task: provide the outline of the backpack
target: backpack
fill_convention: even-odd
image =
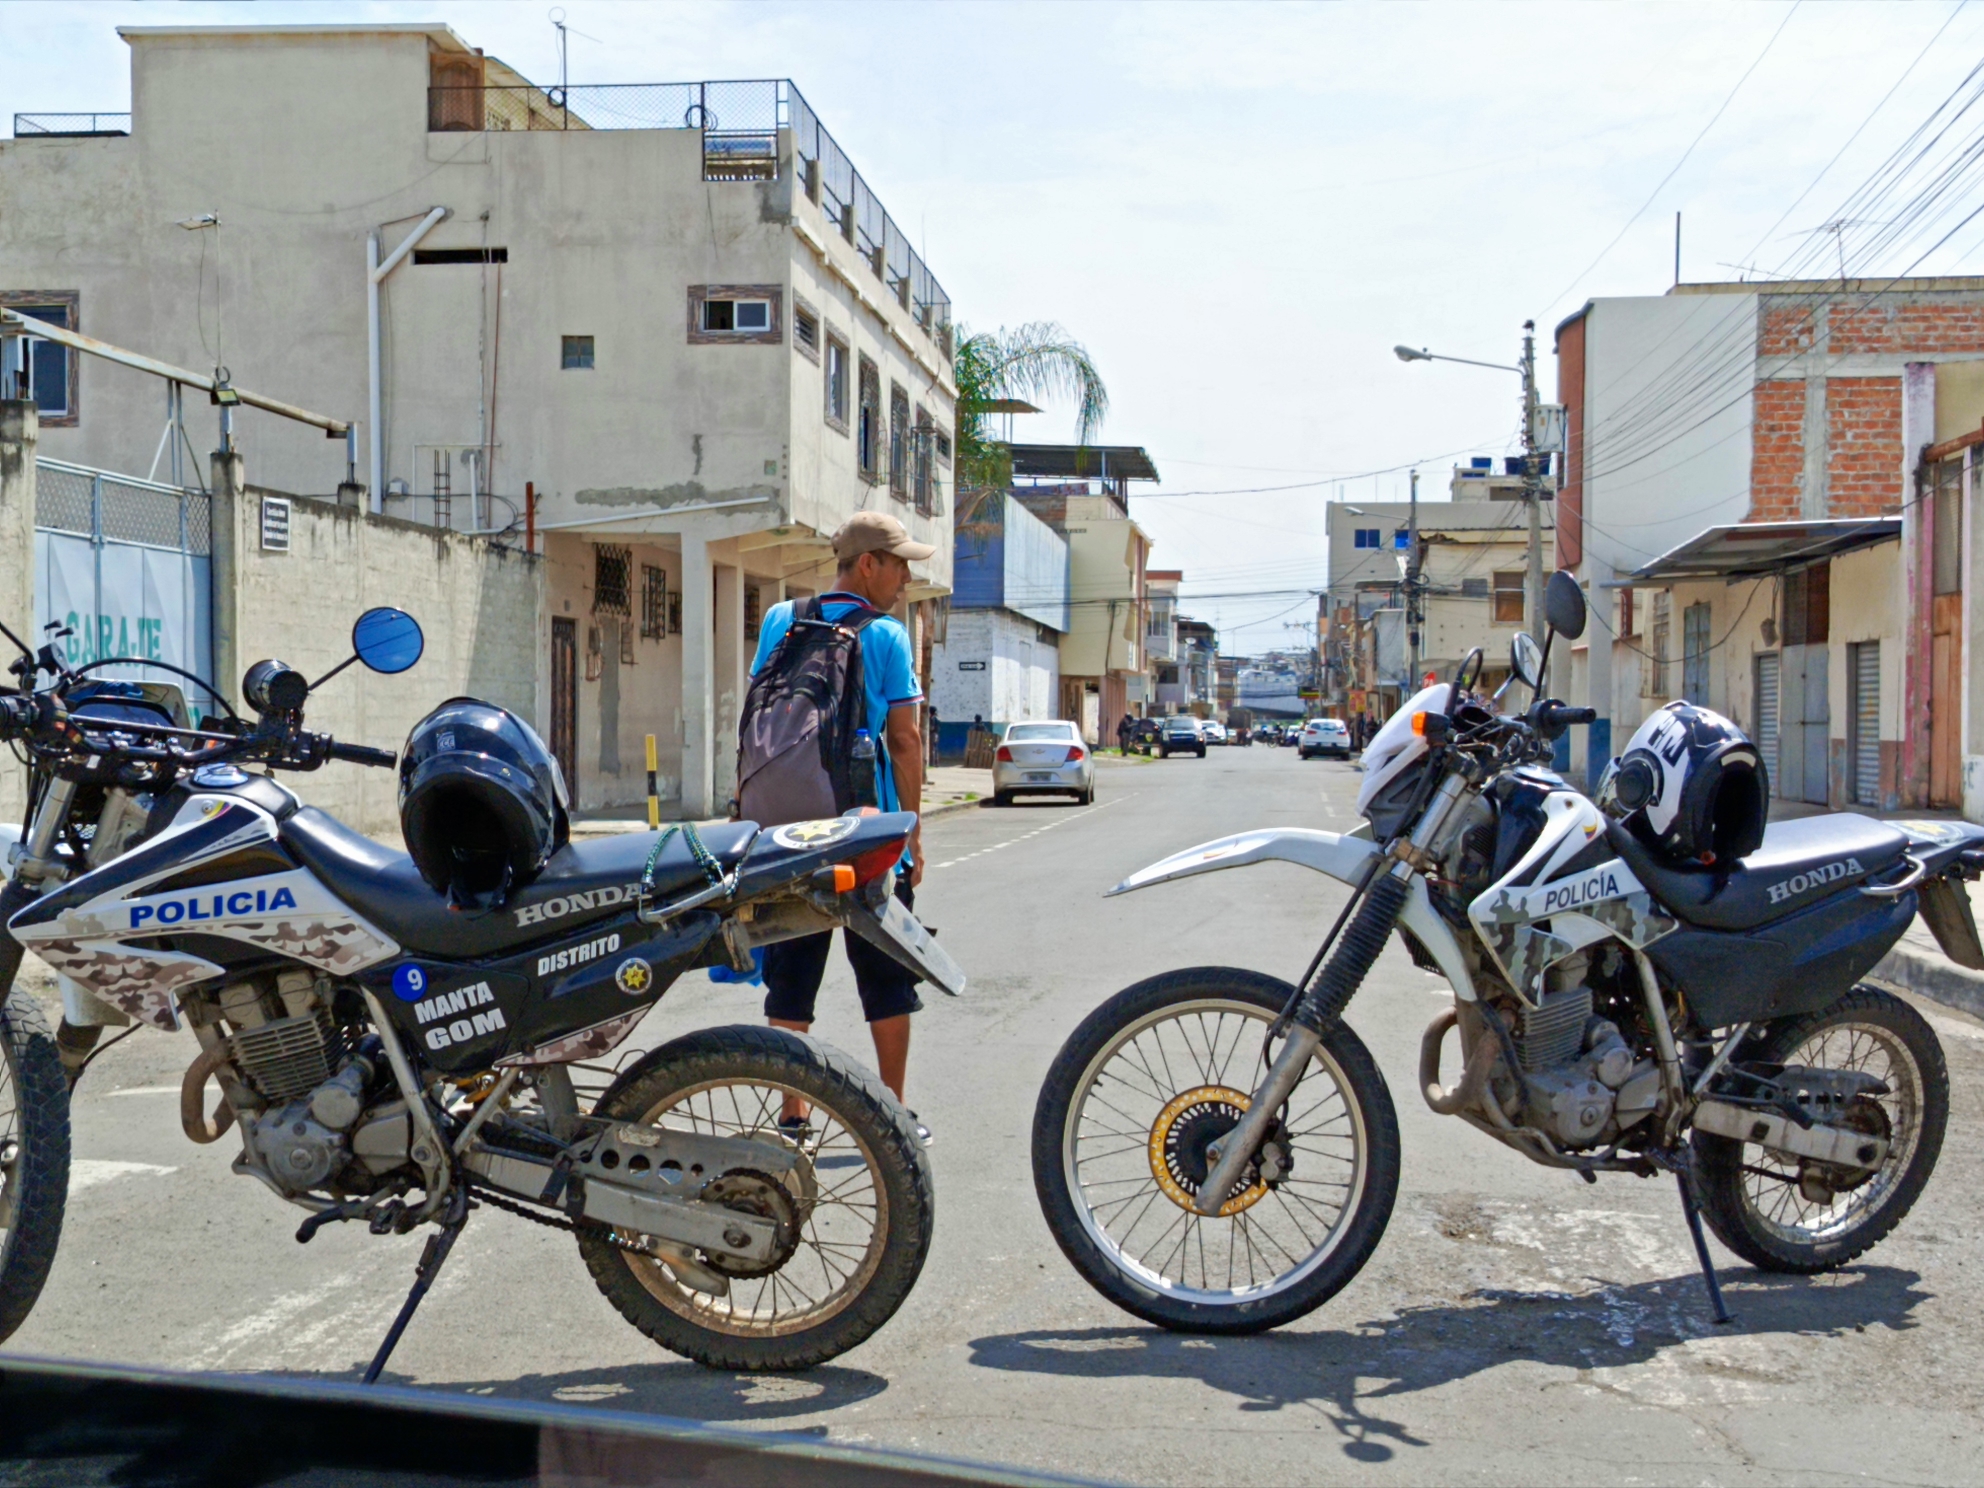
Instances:
[[[765,826],[833,817],[876,802],[871,781],[857,785],[854,754],[857,732],[867,727],[865,682],[860,634],[880,613],[867,606],[836,621],[825,620],[817,596],[796,602],[790,627],[749,685],[739,726],[737,815]]]

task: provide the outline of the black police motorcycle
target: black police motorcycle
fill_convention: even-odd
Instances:
[[[0,734],[29,768],[28,810],[0,903],[0,1339],[26,1319],[49,1273],[62,1225],[69,1169],[68,1075],[40,1008],[15,982],[25,950],[138,1026],[192,1030],[200,1048],[183,1080],[180,1116],[188,1138],[207,1144],[238,1128],[235,1168],[306,1211],[297,1240],[344,1221],[387,1235],[435,1225],[405,1304],[364,1378],[375,1379],[472,1210],[484,1206],[572,1232],[598,1288],[628,1321],[666,1348],[717,1368],[808,1368],[855,1346],[890,1318],[918,1278],[933,1234],[933,1176],[911,1118],[872,1074],[819,1041],[759,1026],[706,1028],[635,1057],[604,1063],[678,977],[695,967],[751,968],[756,946],[847,925],[948,993],[962,992],[964,977],[890,892],[912,814],[850,816],[762,829],[746,821],[556,845],[535,875],[511,874],[481,896],[438,891],[406,855],[382,847],[299,800],[272,775],[341,761],[390,769],[395,755],[304,730],[309,681],[281,662],[257,662],[243,681],[252,720],[196,676],[215,709],[195,727],[178,686],[104,680],[115,659],[70,670],[49,645],[36,654],[21,648],[14,693],[0,693]],[[415,620],[385,607],[355,623],[352,657],[387,675],[411,668],[424,646]],[[457,699],[452,716],[501,715],[503,710]]]

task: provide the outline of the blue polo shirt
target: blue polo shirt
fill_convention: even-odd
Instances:
[[[916,674],[910,638],[902,624],[883,614],[869,622],[860,633],[867,712],[867,725],[877,744],[877,789],[880,808],[887,813],[898,810],[894,772],[887,753],[887,716],[892,707],[918,702],[923,696]],[[775,605],[764,617],[751,671],[754,676],[765,664],[792,624],[794,602],[786,601]],[[860,610],[874,610],[866,601],[852,594],[834,592],[820,596],[822,617],[834,622]]]

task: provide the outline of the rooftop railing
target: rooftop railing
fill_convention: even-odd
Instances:
[[[129,112],[114,113],[16,113],[13,117],[13,133],[16,138],[35,137],[90,137],[129,136],[132,116]]]
[[[779,133],[789,131],[798,186],[867,262],[872,273],[949,357],[951,306],[948,296],[794,85],[783,79],[691,83],[535,86],[438,86],[429,88],[429,128],[433,131],[680,129],[701,131],[705,181],[777,180],[780,167]]]

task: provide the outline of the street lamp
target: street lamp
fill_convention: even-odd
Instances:
[[[1539,414],[1534,365],[1534,321],[1525,321],[1522,360],[1519,367],[1442,355],[1402,345],[1394,346],[1395,355],[1402,361],[1444,361],[1517,373],[1523,380],[1523,421],[1522,430],[1524,457],[1523,499],[1529,508],[1529,541],[1526,610],[1527,623],[1533,627],[1542,613],[1542,570],[1540,516],[1541,482],[1536,465]]]

